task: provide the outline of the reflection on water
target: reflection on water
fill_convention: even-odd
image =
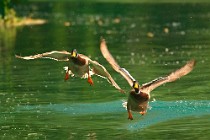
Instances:
[[[209,12],[210,4],[145,4],[73,3],[58,3],[35,3],[23,5],[16,7],[20,15],[26,15],[27,11],[32,11],[34,17],[44,18],[49,21],[47,24],[39,26],[28,26],[19,28],[6,35],[13,37],[10,39],[6,39],[1,35],[0,40],[0,139],[101,139],[105,138],[120,139],[167,139],[171,138],[178,139],[194,139],[198,138],[203,139],[208,139],[210,109],[209,82],[210,77],[209,72],[209,57],[210,51],[209,46],[210,26],[209,22],[210,14]],[[95,85],[92,87],[84,80],[77,78],[72,78],[65,82],[63,78],[65,74],[63,68],[67,63],[43,59],[30,61],[15,59],[14,55],[30,55],[55,50],[66,50],[70,51],[73,48],[99,62],[104,65],[119,85],[128,92],[130,88],[126,81],[117,73],[111,69],[109,65],[102,56],[99,49],[99,42],[101,35],[106,38],[110,50],[121,66],[126,68],[141,84],[150,81],[155,78],[166,74],[180,67],[187,61],[193,58],[197,61],[195,69],[188,75],[173,83],[169,83],[154,90],[150,95],[158,101],[150,102],[151,108],[146,116],[141,116],[137,113],[134,113],[134,121],[127,120],[127,112],[122,106],[122,100],[126,100],[127,95],[121,94],[110,85],[103,79],[93,76]]]

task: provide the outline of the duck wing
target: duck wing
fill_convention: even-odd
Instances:
[[[186,75],[192,71],[195,65],[195,60],[191,60],[187,62],[184,66],[177,70],[171,73],[167,76],[163,77],[158,77],[160,78],[155,79],[150,82],[143,84],[140,90],[145,93],[149,93],[156,88],[161,85],[168,82],[172,82]]]
[[[94,74],[100,77],[107,79],[107,81],[111,84],[122,93],[124,93],[124,92],[115,81],[103,65],[100,64],[96,61],[94,61],[90,59],[89,60],[90,67],[91,67]]]
[[[121,74],[127,81],[132,88],[133,85],[133,81],[136,81],[125,68],[121,68],[115,60],[109,51],[107,47],[105,39],[103,39],[101,40],[100,49],[102,54],[106,60],[107,60],[114,70]]]
[[[107,79],[107,81],[111,84],[122,93],[124,93],[124,92],[114,80],[112,77],[103,65],[102,65],[96,61],[91,60],[90,58],[85,55],[81,54],[79,54],[81,58],[85,59],[87,61],[91,68],[93,73],[98,76],[102,78]]]
[[[16,58],[19,58],[27,60],[35,59],[39,58],[43,58],[52,59],[58,61],[66,61],[70,60],[68,59],[71,54],[70,52],[64,51],[50,51],[52,52],[47,52],[40,54],[33,55],[27,56],[23,56],[15,55]]]

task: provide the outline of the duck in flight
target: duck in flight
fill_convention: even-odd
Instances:
[[[150,82],[146,83],[141,86],[140,85],[137,80],[133,78],[130,74],[125,68],[121,68],[113,57],[110,53],[107,47],[106,42],[104,39],[101,40],[100,49],[105,59],[109,62],[113,69],[122,75],[127,81],[132,88],[132,89],[129,94],[127,102],[125,104],[128,114],[128,119],[133,120],[133,117],[131,111],[135,111],[141,113],[139,114],[143,115],[147,112],[148,104],[150,97],[150,92],[159,86],[163,84],[168,82],[172,82],[191,72],[195,65],[195,60],[191,60],[184,65],[184,66],[177,70],[173,72],[166,76],[157,78],[153,80]]]
[[[15,55],[17,59],[18,58],[24,59],[26,60],[30,60],[34,59],[43,58],[52,59],[58,61],[65,61],[70,62],[67,64],[69,65],[63,68],[66,70],[65,78],[64,79],[65,81],[69,79],[69,75],[73,76],[77,76],[82,78],[86,78],[89,80],[87,80],[90,85],[92,85],[94,84],[92,79],[91,76],[95,74],[96,75],[103,78],[108,79],[106,80],[122,93],[124,92],[118,85],[103,65],[100,64],[96,61],[91,60],[90,58],[82,54],[77,53],[77,51],[78,50],[74,49],[70,52],[66,51],[55,51],[47,52],[40,54],[28,56],[23,56]]]

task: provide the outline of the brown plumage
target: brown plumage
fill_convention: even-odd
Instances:
[[[195,65],[195,60],[190,60],[189,62],[179,69],[173,72],[166,76],[157,78],[158,79],[153,80],[150,82],[146,83],[141,86],[138,84],[137,80],[135,80],[125,68],[121,68],[110,53],[107,47],[106,43],[104,39],[101,40],[100,48],[103,55],[105,59],[109,62],[113,69],[119,73],[126,79],[128,83],[132,88],[132,89],[129,94],[128,99],[126,104],[128,113],[128,119],[132,120],[133,118],[131,112],[132,111],[136,111],[143,115],[146,113],[148,105],[148,102],[150,98],[150,92],[159,86],[163,84],[168,82],[172,82],[191,72]]]
[[[96,61],[91,60],[90,58],[82,54],[78,54],[76,50],[75,48],[71,53],[66,51],[53,51],[35,55],[27,56],[22,57],[22,56],[15,55],[17,59],[18,58],[19,58],[27,60],[42,58],[52,59],[58,61],[65,61],[69,62],[67,67],[63,67],[66,71],[65,80],[67,80],[69,79],[69,75],[73,76],[77,76],[83,78],[87,78],[90,85],[93,85],[93,81],[91,77],[94,74],[100,77],[104,78],[117,89],[121,92],[124,93],[124,92],[118,85],[111,76],[108,72],[105,67],[100,64]]]
[[[74,58],[71,58],[73,63],[78,65],[81,66],[85,65],[87,63],[86,60],[87,59],[82,58],[79,54],[77,58],[72,57]]]

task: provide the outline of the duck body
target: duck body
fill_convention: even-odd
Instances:
[[[66,73],[72,76],[80,77],[83,78],[87,78],[87,74],[90,73],[89,70],[89,66],[87,65],[83,65],[81,66],[70,63],[68,66],[64,67],[64,68],[66,71]],[[67,80],[69,79],[65,79],[65,81]]]
[[[78,54],[78,57],[76,58],[72,57],[74,58],[69,58],[68,65],[65,67],[63,68],[66,69],[66,72],[71,75],[74,76],[80,77],[83,78],[87,78],[89,73],[90,73],[90,69],[89,67],[88,60],[87,60],[83,58]],[[69,79],[64,79],[67,80]]]
[[[70,58],[70,59],[72,62],[72,64],[80,66],[88,65],[88,61],[84,58],[82,58],[79,54],[77,58],[73,57]]]
[[[128,119],[133,120],[133,118],[131,112],[132,111],[138,112],[142,115],[144,115],[146,112],[148,107],[148,103],[150,98],[150,95],[146,93],[140,92],[139,94],[135,94],[137,93],[133,90],[131,90],[128,96],[127,102],[127,106],[126,108],[128,112],[129,116],[128,115]]]

